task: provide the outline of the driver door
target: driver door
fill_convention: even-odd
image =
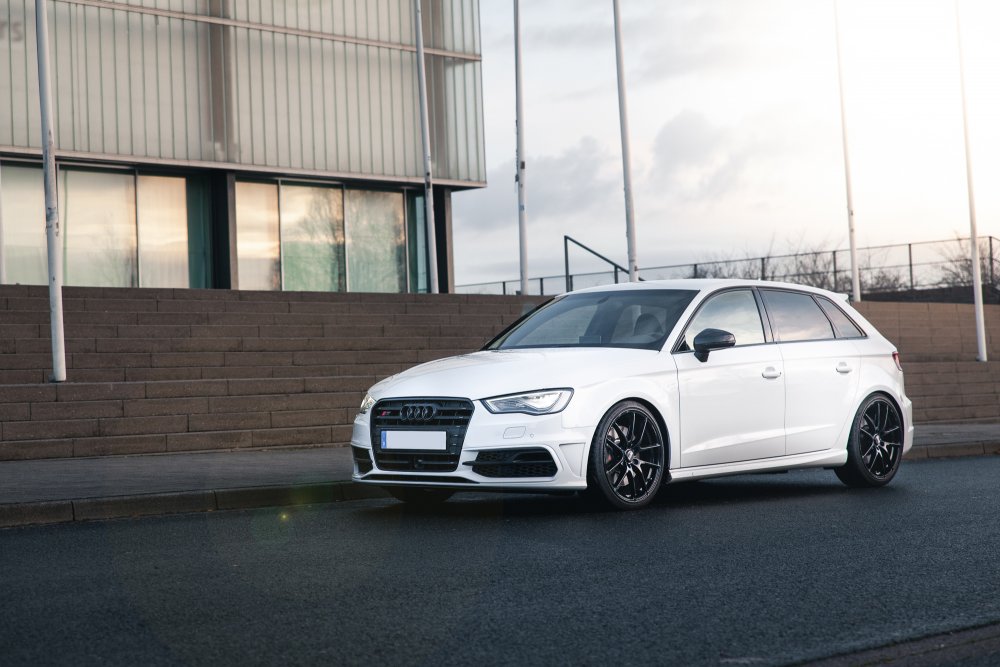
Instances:
[[[785,455],[785,389],[782,356],[765,331],[755,295],[750,288],[727,290],[710,296],[702,305],[686,327],[680,347],[672,354],[678,370],[681,468],[732,463]],[[696,335],[709,327],[733,333],[737,341],[735,347],[711,351],[703,363],[694,357],[693,344]]]

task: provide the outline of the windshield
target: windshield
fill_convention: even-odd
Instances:
[[[620,347],[659,350],[681,314],[697,293],[697,290],[622,290],[617,291],[570,294],[552,301],[538,309],[492,341],[485,349],[516,349],[550,347]]]

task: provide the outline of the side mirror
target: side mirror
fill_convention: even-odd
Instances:
[[[731,333],[723,330],[709,328],[702,331],[695,336],[694,343],[695,357],[702,362],[708,361],[709,351],[728,348],[735,346],[736,342],[735,336]]]

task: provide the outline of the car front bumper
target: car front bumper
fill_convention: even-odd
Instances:
[[[451,471],[421,469],[420,452],[404,452],[414,459],[414,470],[382,469],[373,448],[369,415],[358,415],[354,423],[351,444],[354,457],[353,482],[383,486],[413,486],[470,490],[504,490],[528,492],[576,491],[586,488],[586,458],[595,426],[569,428],[565,426],[562,413],[537,416],[522,414],[492,414],[476,402],[474,412],[469,422],[459,456],[457,468]],[[495,458],[513,450],[546,451],[554,464],[554,474],[524,476],[525,469],[516,476],[498,477],[507,470],[494,463],[491,469],[481,458]],[[436,452],[425,452],[433,457]]]

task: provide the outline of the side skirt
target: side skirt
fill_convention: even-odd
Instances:
[[[675,481],[780,470],[817,467],[838,467],[844,465],[847,461],[847,448],[839,450],[831,450],[733,463],[675,469],[670,471],[670,480]]]

